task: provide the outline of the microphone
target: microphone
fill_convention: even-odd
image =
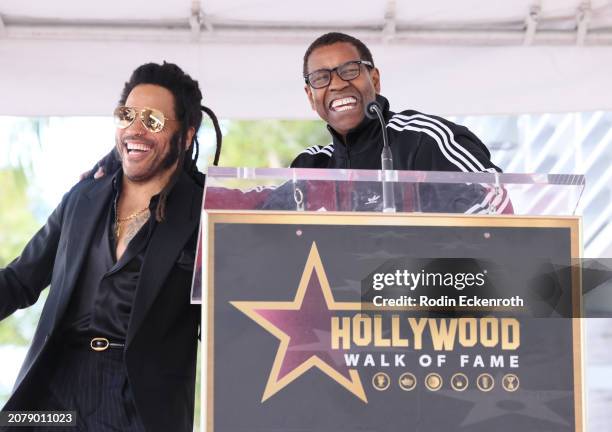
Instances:
[[[378,102],[372,101],[367,106],[365,110],[366,117],[373,119],[379,118],[378,119],[382,129],[383,141],[383,148],[381,154],[381,163],[383,194],[383,212],[396,212],[393,182],[387,180],[387,172],[393,170],[393,164],[391,151],[388,142],[388,136],[386,126],[382,112],[382,108]]]
[[[365,111],[365,114],[367,118],[374,119],[378,117],[377,111],[378,111],[382,113],[382,109],[380,105],[377,101],[373,101],[369,103],[368,104]]]

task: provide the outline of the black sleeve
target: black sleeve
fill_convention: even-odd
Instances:
[[[304,153],[300,153],[293,161],[290,166],[290,168],[312,168],[313,166],[313,159],[311,155]]]
[[[472,172],[494,171],[501,172],[501,169],[491,162],[489,151],[479,138],[468,129],[450,122],[445,122],[446,128],[440,129],[438,133],[424,136],[420,143],[415,162],[417,167],[425,166],[434,171],[449,171]]]
[[[257,209],[268,210],[296,210],[295,191],[296,186],[292,181],[288,181],[271,191],[262,204],[257,206]],[[300,190],[304,190],[303,182],[298,182]],[[304,200],[304,196],[302,195],[302,200]]]
[[[27,307],[36,302],[42,290],[50,284],[53,267],[58,247],[65,204],[68,195],[66,195],[60,204],[52,213],[45,224],[28,243],[20,256],[13,261],[5,268],[0,270],[0,321],[12,314],[15,310]]]
[[[313,154],[308,153],[308,151],[303,151],[294,159],[289,168],[331,168],[329,165],[331,159],[329,155],[321,151],[317,153]]]
[[[432,171],[484,172],[501,172],[501,169],[491,162],[489,151],[482,141],[466,127],[455,124],[441,118],[437,118],[438,122],[443,122],[444,126],[437,129],[435,134],[425,135],[419,145],[416,157],[418,166],[430,166]],[[471,184],[426,184],[421,186],[420,193],[422,211],[429,212],[464,213],[470,214],[487,213],[512,213],[512,208],[507,191],[503,188],[498,190],[491,185]]]

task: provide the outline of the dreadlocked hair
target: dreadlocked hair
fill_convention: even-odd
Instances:
[[[131,91],[137,86],[143,84],[151,84],[163,87],[170,91],[174,96],[175,117],[180,123],[179,129],[172,137],[170,143],[170,151],[176,153],[176,168],[168,182],[161,191],[155,214],[156,219],[159,223],[165,219],[166,207],[168,196],[183,170],[195,179],[199,178],[199,172],[196,165],[199,154],[199,145],[197,134],[202,122],[202,109],[212,118],[216,133],[217,147],[215,158],[216,163],[220,153],[222,137],[216,116],[209,108],[201,106],[202,95],[198,83],[175,64],[164,62],[162,64],[150,63],[144,64],[137,68],[126,83],[121,94],[119,104],[124,105]],[[190,145],[186,148],[185,141],[191,128],[195,131]]]

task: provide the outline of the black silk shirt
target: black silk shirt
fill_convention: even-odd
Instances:
[[[101,215],[94,233],[67,310],[62,322],[62,330],[70,337],[106,337],[112,342],[121,343],[125,342],[138,280],[148,244],[156,224],[154,215],[158,199],[157,195],[152,198],[149,207],[151,216],[132,239],[120,260],[116,261],[116,245],[114,236],[116,203],[121,192],[122,169],[113,178],[114,193],[107,205],[108,210]]]

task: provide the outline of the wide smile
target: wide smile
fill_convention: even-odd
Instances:
[[[127,153],[128,160],[137,161],[145,158],[152,149],[153,145],[140,141],[124,140],[123,145]]]
[[[345,96],[347,97],[336,98],[331,101],[329,105],[329,110],[336,112],[344,112],[358,108],[358,100],[353,96]]]
[[[151,150],[152,146],[148,144],[140,142],[131,141],[127,141],[123,144],[128,152],[128,153],[137,152],[147,152]]]

